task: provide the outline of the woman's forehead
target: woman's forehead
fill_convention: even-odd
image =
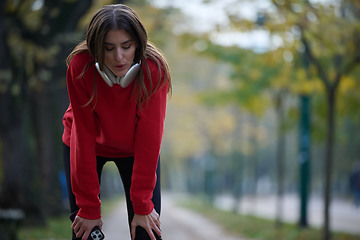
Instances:
[[[105,34],[104,43],[115,44],[123,44],[125,43],[133,40],[129,33],[122,29],[117,29],[113,30],[110,30]]]

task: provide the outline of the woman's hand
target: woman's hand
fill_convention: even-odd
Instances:
[[[94,227],[97,226],[101,229],[102,229],[103,222],[102,222],[101,218],[99,219],[91,220],[83,218],[79,216],[76,216],[72,224],[72,229],[73,229],[75,233],[77,238],[80,238],[82,235],[82,240],[87,240],[89,235]]]
[[[152,231],[153,229],[157,235],[161,237],[160,222],[160,218],[158,213],[157,213],[154,208],[151,213],[147,215],[143,215],[135,214],[133,219],[131,223],[131,231],[132,239],[134,240],[135,238],[136,226],[140,226],[144,228],[148,234],[151,240],[156,240],[156,239]]]

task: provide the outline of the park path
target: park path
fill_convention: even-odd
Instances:
[[[343,199],[335,198],[331,200],[330,211],[330,226],[333,231],[347,232],[351,233],[360,234],[360,208],[356,208],[350,199]],[[276,216],[276,207],[277,197],[274,195],[265,195],[267,196],[247,197],[242,198],[237,207],[238,211],[242,214],[248,214],[275,220]],[[286,194],[283,198],[282,206],[283,208],[283,213],[282,215],[283,221],[293,223],[298,223],[299,217],[299,208],[300,204],[298,195],[294,194]],[[313,196],[309,199],[308,208],[308,222],[311,227],[322,228],[323,224],[323,216],[324,206],[322,198],[319,196]],[[234,199],[230,196],[223,195],[217,197],[215,201],[216,206],[225,210],[234,209]]]
[[[225,232],[223,228],[217,224],[203,216],[190,210],[182,208],[175,204],[178,195],[166,194],[162,195],[162,212],[161,216],[163,240],[170,240],[246,240],[243,238],[235,237]],[[331,218],[330,223],[331,229],[337,231],[350,232],[360,234],[360,208],[356,208],[349,200],[337,199],[333,199],[330,212]],[[104,223],[104,232],[106,236],[106,240],[130,239],[127,221],[127,216],[125,203],[121,201],[114,208],[111,213],[107,214],[103,219]],[[258,196],[257,198],[243,197],[237,208],[241,214],[249,214],[267,218],[274,219],[276,215],[275,209],[276,203],[276,196]],[[283,221],[290,222],[296,223],[298,220],[299,201],[297,195],[285,195],[283,201]],[[321,198],[317,197],[312,197],[309,202],[308,217],[310,226],[322,228],[323,204]],[[222,207],[224,210],[229,209],[233,209],[234,203],[231,197],[224,195],[216,198],[215,203],[218,207]]]
[[[174,203],[174,196],[165,194],[162,197],[162,212],[161,216],[162,228],[162,238],[165,240],[239,240],[246,240],[243,238],[236,237],[226,233],[223,228],[201,215],[180,207]],[[121,200],[110,213],[103,217],[103,230],[107,240],[123,240],[130,239],[130,236],[128,228],[126,208],[125,207],[125,203]]]

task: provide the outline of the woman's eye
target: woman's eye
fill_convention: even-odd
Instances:
[[[110,51],[114,49],[115,48],[109,48],[105,47],[105,50]]]
[[[127,46],[123,46],[123,49],[128,49],[132,46],[130,45],[125,45]]]

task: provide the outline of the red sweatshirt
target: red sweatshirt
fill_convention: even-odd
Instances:
[[[70,147],[71,177],[73,191],[76,197],[76,202],[80,209],[78,215],[87,219],[97,219],[101,217],[100,208],[101,202],[98,196],[100,191],[96,168],[96,156],[111,157],[117,158],[122,157],[134,156],[134,162],[131,188],[130,192],[135,214],[147,215],[153,210],[152,195],[156,180],[156,170],[161,144],[164,126],[166,107],[168,83],[161,87],[151,97],[148,103],[144,102],[141,111],[137,107],[132,94],[134,82],[130,84],[126,89],[117,84],[112,87],[108,86],[95,69],[94,60],[88,53],[81,53],[73,57],[67,71],[67,84],[70,101],[70,105],[65,114],[63,120],[64,127],[63,142]],[[153,86],[157,85],[159,74],[158,67],[154,61],[147,59],[151,74]],[[96,95],[91,103],[87,105],[93,93],[94,83],[94,77],[96,77]],[[143,65],[145,85],[149,86],[150,79]],[[81,79],[79,77],[87,63],[91,63]]]

